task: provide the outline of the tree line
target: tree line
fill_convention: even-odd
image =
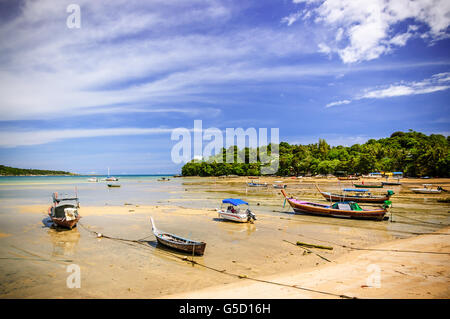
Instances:
[[[402,171],[405,176],[416,177],[428,176],[439,177],[448,177],[450,173],[450,157],[449,150],[450,138],[439,134],[428,135],[410,130],[406,132],[395,132],[390,137],[379,139],[371,139],[363,144],[355,144],[351,146],[331,146],[323,139],[319,139],[318,143],[305,145],[292,145],[282,141],[279,145],[279,168],[275,175],[282,176],[292,176],[326,174],[367,174],[371,172],[384,171],[388,172],[397,171]],[[182,168],[182,176],[220,176],[225,175],[256,176],[260,175],[261,161],[259,160],[262,152],[268,151],[270,155],[272,145],[269,144],[264,150],[244,148],[240,150],[235,146],[227,150],[233,153],[235,161],[231,163],[226,163],[225,158],[226,151],[224,148],[219,154],[203,160],[193,160],[185,164]],[[257,162],[250,161],[251,154],[256,154]],[[222,161],[218,160],[222,157]]]
[[[63,171],[44,170],[34,169],[29,169],[15,168],[2,165],[0,165],[0,175],[7,175],[11,176],[24,175],[73,175],[72,173]]]

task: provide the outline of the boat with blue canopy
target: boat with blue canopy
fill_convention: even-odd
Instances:
[[[229,198],[222,200],[222,204],[220,209],[216,209],[220,218],[236,222],[246,223],[248,222],[253,223],[256,219],[255,213],[251,212],[250,207],[241,207],[244,205],[249,206],[248,202],[246,202],[241,199]],[[225,203],[228,207],[224,208],[223,207]]]

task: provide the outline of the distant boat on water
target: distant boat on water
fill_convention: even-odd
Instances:
[[[92,178],[90,178],[86,181],[91,182],[98,182],[98,178],[94,177]]]
[[[110,175],[110,170],[108,167],[108,177],[104,180],[107,181],[118,181],[119,179],[115,177],[111,176]]]

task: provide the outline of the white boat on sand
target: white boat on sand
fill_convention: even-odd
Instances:
[[[443,191],[442,187],[439,186],[438,185],[436,189],[431,188],[433,187],[432,184],[423,184],[423,188],[414,188],[410,190],[414,192],[414,193],[423,194],[439,194]]]
[[[253,223],[256,219],[255,214],[248,208],[241,208],[240,206],[244,205],[248,205],[248,203],[240,199],[227,198],[229,199],[223,199],[222,204],[229,204],[226,209],[220,208],[222,209],[216,209],[219,217],[228,220],[236,222],[246,223],[248,222]]]

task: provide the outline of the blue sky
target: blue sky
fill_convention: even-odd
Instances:
[[[7,1],[0,4],[0,164],[17,167],[67,170],[80,173],[106,173],[109,166],[112,173],[178,173],[181,166],[172,162],[170,152],[175,142],[170,139],[171,130],[178,127],[193,128],[194,119],[203,120],[203,128],[279,128],[280,140],[292,143],[314,143],[323,137],[332,145],[362,143],[369,139],[389,136],[394,131],[411,129],[428,133],[449,134],[450,42],[449,38],[450,2],[445,0],[395,1],[373,0],[362,5],[356,0],[325,0],[234,1],[228,0],[72,1]],[[67,6],[73,2],[80,6],[81,28],[68,28],[66,22],[68,15]]]

